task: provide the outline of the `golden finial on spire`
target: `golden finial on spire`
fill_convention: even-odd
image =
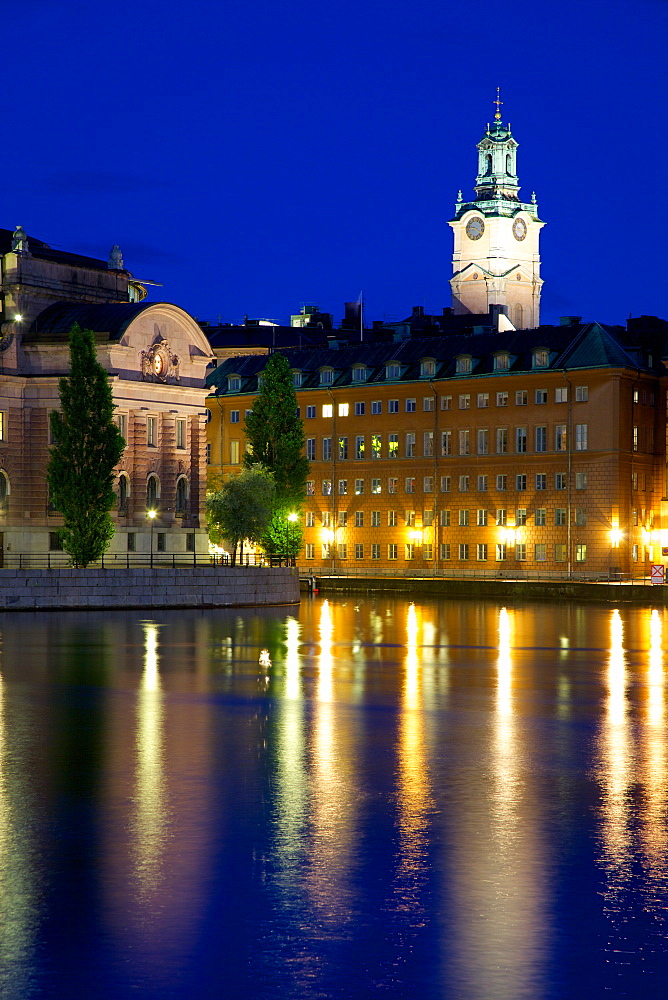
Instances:
[[[501,122],[501,116],[500,107],[503,103],[500,98],[500,87],[497,87],[497,95],[496,99],[493,103],[497,106],[497,109],[494,116],[496,122]]]

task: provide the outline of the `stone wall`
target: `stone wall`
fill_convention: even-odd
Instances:
[[[173,569],[167,567],[123,569],[75,569],[67,568],[36,570],[0,569],[0,609],[13,610],[152,608],[190,608],[293,604],[300,602],[298,570],[290,568],[233,567],[198,566]]]

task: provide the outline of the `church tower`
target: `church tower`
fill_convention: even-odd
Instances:
[[[451,282],[454,311],[456,315],[489,313],[492,305],[501,305],[515,329],[529,329],[539,326],[539,310],[542,281],[540,275],[539,234],[544,223],[539,219],[535,195],[530,203],[520,202],[516,157],[518,145],[511,133],[510,126],[501,124],[500,102],[497,89],[496,110],[493,122],[478,145],[478,173],[475,186],[475,200],[465,203],[459,191],[454,218],[449,222],[454,232],[453,275]]]

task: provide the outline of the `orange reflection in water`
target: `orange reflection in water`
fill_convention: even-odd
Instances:
[[[279,703],[279,714],[277,722],[277,847],[285,865],[289,868],[303,848],[304,827],[308,800],[308,782],[305,757],[304,708],[299,647],[302,625],[290,615],[285,622],[285,637],[286,649],[284,665],[285,675],[284,696]]]
[[[666,757],[665,681],[663,646],[663,622],[658,610],[654,609],[648,618],[649,651],[646,675],[647,689],[645,714],[642,731],[642,779],[645,790],[643,801],[645,805],[641,830],[642,850],[650,876],[665,883],[668,851],[668,837],[665,815],[668,798],[668,771]]]

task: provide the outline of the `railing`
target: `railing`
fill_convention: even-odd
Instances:
[[[90,568],[115,569],[146,568],[172,568],[194,566],[215,566],[226,567],[232,565],[230,556],[224,555],[186,552],[176,553],[155,552],[151,553],[141,552],[111,553],[107,552],[98,560],[89,564]],[[11,569],[51,569],[72,567],[71,557],[65,551],[52,551],[44,553],[25,553],[5,552],[0,554],[0,568]],[[236,566],[255,566],[268,568],[272,566],[289,565],[288,560],[279,558],[271,561],[265,557],[251,553],[244,553],[243,559],[237,556]]]
[[[350,577],[400,579],[406,578],[464,580],[534,582],[597,582],[647,585],[652,582],[649,573],[625,574],[616,569],[597,572],[572,571],[570,575],[566,572],[496,568],[446,569],[437,570],[398,563],[396,568],[371,567],[367,564],[362,567],[337,565],[332,567],[325,564],[315,565],[301,562],[301,572],[305,575],[313,575],[317,577]]]

